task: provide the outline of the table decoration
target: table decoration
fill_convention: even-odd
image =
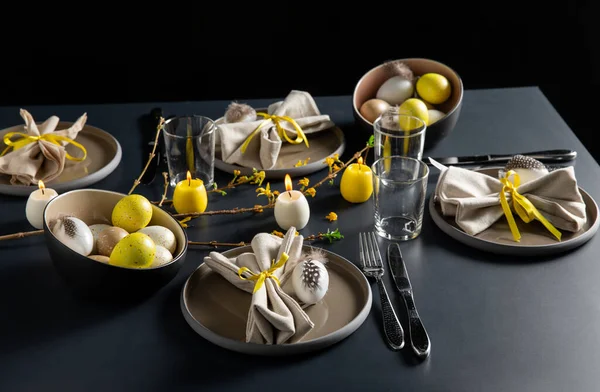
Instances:
[[[38,185],[39,189],[32,192],[29,197],[26,204],[26,217],[30,224],[37,229],[43,229],[43,211],[47,203],[59,194],[52,188],[46,188],[42,180],[39,180]]]
[[[307,200],[303,193],[297,190],[292,189],[292,182],[289,174],[285,179],[285,185],[286,191],[279,194],[275,202],[274,210],[274,214],[276,221],[280,228],[287,230],[294,227],[300,230],[306,226],[310,218],[310,208]]]
[[[87,120],[86,112],[68,129],[56,131],[59,121],[58,116],[52,116],[38,127],[32,116],[28,111],[21,109],[20,114],[25,122],[24,132],[9,132],[4,135],[3,141],[6,146],[0,154],[0,174],[11,176],[10,183],[25,185],[37,184],[40,180],[48,182],[58,177],[64,171],[67,161],[80,162],[85,160],[87,156],[87,149],[75,140]],[[72,155],[64,149],[67,144],[71,144],[80,150],[76,157]]]
[[[372,171],[368,166],[363,164],[363,160],[360,156],[356,163],[351,164],[345,169],[340,182],[340,191],[343,198],[350,203],[362,203],[369,200],[373,192],[373,182]]]
[[[208,202],[207,193],[203,181],[199,179],[192,179],[190,172],[188,170],[186,179],[181,181],[176,185],[173,196],[173,206],[178,213],[203,212],[206,210]]]

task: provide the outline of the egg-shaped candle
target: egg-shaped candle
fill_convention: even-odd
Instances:
[[[208,203],[207,192],[205,188],[204,183],[201,179],[192,179],[191,173],[188,170],[186,180],[182,180],[176,185],[173,196],[173,206],[178,213],[201,213],[205,211]]]
[[[362,203],[366,201],[370,198],[373,191],[372,172],[368,166],[364,164],[362,157],[359,157],[356,163],[351,164],[345,169],[340,182],[340,191],[343,198],[347,201],[353,203]]]
[[[293,190],[292,183],[290,176],[286,174],[284,182],[285,183],[286,191],[281,193],[276,200],[274,208],[274,215],[277,223],[282,230],[287,230],[291,227],[295,227],[298,230],[303,229],[308,223],[310,216],[310,210],[308,202],[303,193],[297,190]]]

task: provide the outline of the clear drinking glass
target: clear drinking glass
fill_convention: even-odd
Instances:
[[[429,171],[427,164],[417,159],[403,156],[392,156],[379,159],[372,164],[374,191],[373,189],[375,230],[379,235],[389,240],[408,240],[416,238],[421,233]]]
[[[385,112],[374,121],[374,152],[375,160],[383,157],[396,156],[405,156],[418,159],[422,159],[424,147],[426,131],[427,127],[423,120],[416,117],[403,114],[399,114],[398,109],[394,107]]]
[[[166,120],[163,127],[163,133],[170,180],[170,185],[175,186],[178,182],[187,178],[187,170],[191,173],[192,177],[202,180],[206,188],[210,187],[214,181],[214,168],[216,125],[214,121],[207,117],[195,115],[191,116],[176,117]]]

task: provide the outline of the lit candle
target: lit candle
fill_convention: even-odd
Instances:
[[[175,188],[173,198],[173,206],[178,213],[200,213],[205,211],[208,203],[207,194],[203,181],[199,179],[192,179],[190,171],[187,171],[187,180],[183,180],[178,183]]]
[[[340,192],[345,200],[352,203],[362,203],[366,201],[370,198],[373,191],[372,172],[368,166],[363,164],[363,160],[360,156],[356,163],[350,165],[345,169],[340,182]]]
[[[26,204],[26,217],[30,224],[37,229],[43,229],[43,214],[45,207],[49,201],[58,196],[58,193],[53,189],[45,187],[44,183],[40,180],[38,183],[38,189],[34,191],[30,194]]]
[[[286,230],[293,226],[298,230],[303,229],[308,223],[310,216],[310,210],[308,202],[306,198],[302,192],[292,189],[292,182],[290,176],[286,174],[284,183],[286,190],[277,197],[274,208],[274,215],[277,223],[281,229]]]

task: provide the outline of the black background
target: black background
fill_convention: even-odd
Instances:
[[[268,98],[283,97],[292,89],[306,90],[315,95],[351,95],[357,80],[371,68],[387,60],[414,57],[431,58],[447,64],[459,73],[466,89],[526,86],[537,85],[598,161],[600,149],[594,142],[596,130],[597,92],[600,87],[600,46],[595,41],[600,29],[596,21],[599,7],[591,1],[567,2],[554,4],[539,2],[451,2],[438,4],[427,2],[323,2],[248,2],[198,2],[179,5],[175,3],[53,3],[3,4],[0,41],[2,45],[0,61],[0,105],[15,105],[128,102]]]

